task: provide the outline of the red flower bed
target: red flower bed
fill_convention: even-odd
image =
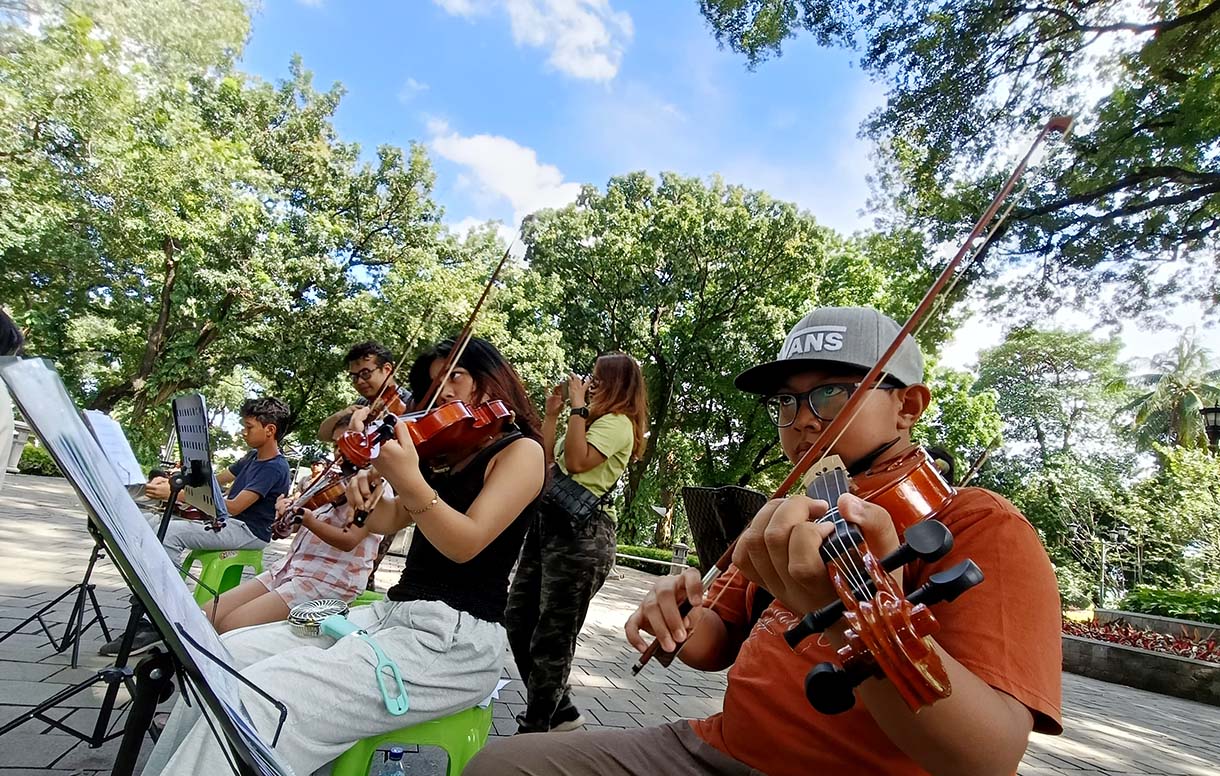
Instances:
[[[1220,664],[1220,646],[1214,639],[1206,641],[1197,641],[1183,637],[1176,637],[1136,628],[1124,622],[1099,623],[1095,622],[1080,622],[1064,619],[1063,624],[1063,632],[1069,635],[1110,642],[1126,646],[1132,647]]]

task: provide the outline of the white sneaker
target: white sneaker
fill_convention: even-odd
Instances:
[[[582,728],[586,723],[586,719],[579,713],[574,719],[566,720],[557,724],[552,727],[549,732],[568,732]]]

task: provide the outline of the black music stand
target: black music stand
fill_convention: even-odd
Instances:
[[[25,620],[0,636],[0,644],[33,622],[37,622],[55,653],[61,653],[71,646],[72,652],[70,666],[77,669],[81,636],[95,624],[99,625],[105,640],[109,641],[112,637],[98,602],[95,591],[96,585],[90,581],[92,572],[97,562],[104,552],[104,547],[93,526],[89,523],[89,529],[94,545],[81,581],[68,588]],[[62,601],[75,593],[76,597],[62,636],[57,639],[44,617]],[[87,623],[83,621],[91,608],[93,617]]]
[[[241,776],[260,774],[282,776],[291,773],[255,729],[239,695],[240,684],[252,685],[226,666],[227,651],[183,584],[177,570],[94,440],[78,417],[58,375],[46,361],[0,358],[0,374],[22,413],[36,432],[81,500],[106,552],[137,596],[116,664],[77,686],[67,688],[0,729],[0,735],[29,720],[38,719],[97,746],[116,736],[105,734],[120,685],[133,680],[132,701],[112,774],[130,776],[156,706],[170,696],[175,673],[189,679],[210,723],[227,750],[233,771]],[[93,735],[74,731],[43,712],[100,681],[107,683],[107,691]],[[141,660],[133,672],[127,665],[135,623],[145,611],[162,634],[168,652],[157,652]],[[186,474],[171,479],[172,497],[192,479],[194,487],[206,487],[190,468]],[[160,525],[163,536],[173,502],[172,498]],[[286,713],[282,705],[269,698],[281,711],[281,727]]]
[[[183,501],[188,505],[196,508],[211,520],[215,530],[222,530],[228,516],[223,497],[215,477],[212,463],[207,410],[203,396],[197,393],[176,397],[172,403],[174,419],[183,467],[182,472],[187,475],[182,487]]]
[[[767,501],[767,495],[758,491],[738,486],[725,486],[717,488],[696,486],[688,486],[681,489],[688,523],[700,562],[700,570],[706,572],[719,558]]]
[[[95,624],[99,625],[105,640],[109,642],[112,637],[96,597],[96,585],[90,581],[92,572],[97,562],[104,554],[104,548],[99,535],[91,523],[86,522],[94,545],[81,580],[42,607],[35,613],[0,637],[0,644],[36,620],[56,654],[72,648],[70,667],[78,668],[80,640],[84,633]],[[118,424],[103,414],[95,411],[86,411],[82,416],[90,432],[98,442],[128,489],[143,486],[138,463]],[[75,593],[76,597],[62,636],[58,641],[44,617],[62,601]],[[92,619],[85,623],[85,617],[91,607]]]

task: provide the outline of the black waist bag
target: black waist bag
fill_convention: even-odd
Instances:
[[[542,504],[570,515],[576,521],[586,521],[602,508],[611,492],[609,490],[602,496],[597,496],[566,474],[556,474],[542,499]]]

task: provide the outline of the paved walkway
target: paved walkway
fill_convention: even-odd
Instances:
[[[1220,774],[1220,709],[1064,674],[1066,733],[1060,737],[1035,736],[1020,772],[1024,776],[1104,774],[1203,775]],[[630,676],[632,656],[621,637],[621,625],[650,583],[651,577],[628,568],[613,576],[594,602],[578,651],[572,681],[591,725],[631,727],[718,712],[725,685],[723,674],[704,674],[683,668],[663,670],[651,666],[639,680]],[[10,476],[0,497],[0,633],[10,629],[79,578],[85,567],[91,545],[79,504],[64,480]],[[0,725],[63,688],[89,676],[107,662],[95,654],[102,637],[96,625],[85,634],[79,669],[69,668],[70,653],[55,654],[35,625],[0,643]],[[118,741],[94,749],[43,724],[33,721],[0,738],[0,776],[23,774],[89,774],[110,772]],[[103,559],[92,576],[110,626],[121,629],[126,617],[126,592],[115,569]],[[96,688],[71,700],[56,715],[76,727],[92,727],[103,692]],[[512,716],[523,707],[522,687],[514,678],[494,709],[496,735],[513,733]],[[428,752],[408,758],[411,773],[443,773],[442,757]],[[378,575],[381,589],[399,573],[402,563],[391,557]],[[71,605],[59,605],[48,619],[62,629]],[[122,714],[111,721],[111,730],[121,729]]]

